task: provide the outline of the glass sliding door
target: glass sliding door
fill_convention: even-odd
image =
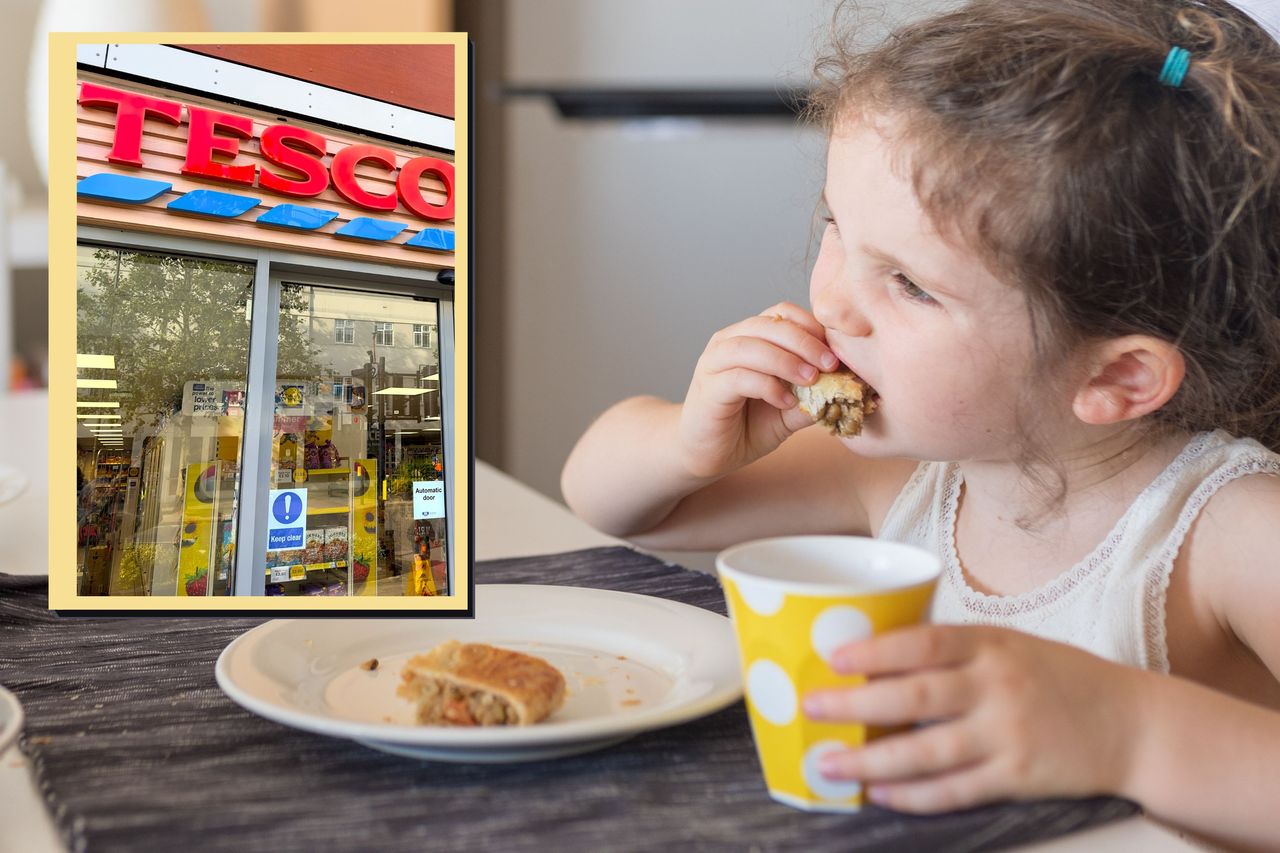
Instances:
[[[271,514],[265,563],[267,595],[450,595],[440,388],[440,312],[437,300],[284,280],[280,285],[280,314],[267,506]]]

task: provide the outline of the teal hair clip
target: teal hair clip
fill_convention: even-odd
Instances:
[[[1190,51],[1178,46],[1173,46],[1168,53],[1158,79],[1161,84],[1173,87],[1178,87],[1182,84],[1190,63]]]

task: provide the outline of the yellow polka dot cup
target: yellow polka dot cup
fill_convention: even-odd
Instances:
[[[803,810],[849,812],[862,808],[862,788],[856,782],[827,780],[818,770],[820,758],[828,751],[859,746],[881,732],[859,724],[810,721],[801,708],[804,695],[814,689],[858,685],[866,680],[861,676],[836,675],[829,663],[835,650],[844,644],[924,621],[942,565],[937,556],[917,547],[862,537],[806,535],[764,539],[731,547],[717,555],[717,566],[738,640],[748,713],[767,788],[774,799]]]

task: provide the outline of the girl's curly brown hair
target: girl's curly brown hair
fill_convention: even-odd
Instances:
[[[829,131],[861,116],[890,116],[911,152],[910,176],[921,203],[939,230],[959,236],[1001,279],[1022,287],[1028,298],[1040,370],[1082,342],[1138,333],[1174,342],[1186,359],[1187,374],[1176,396],[1142,426],[1193,431],[1221,428],[1280,450],[1280,47],[1256,21],[1223,0],[974,0],[954,10],[900,27],[873,49],[856,51],[846,3],[837,12],[834,48],[817,62],[818,83],[808,105],[808,116]],[[1173,44],[1191,51],[1190,67],[1180,87],[1165,86],[1157,78]],[[1028,441],[1023,470],[1042,460]]]

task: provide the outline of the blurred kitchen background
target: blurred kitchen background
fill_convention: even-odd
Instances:
[[[636,393],[682,399],[695,360],[713,331],[786,298],[806,305],[807,270],[816,252],[815,204],[823,176],[823,138],[797,120],[793,108],[829,35],[835,0],[383,0],[362,4],[334,0],[5,0],[6,25],[0,34],[6,120],[0,126],[0,353],[11,353],[10,388],[39,387],[47,382],[47,291],[45,149],[47,113],[45,34],[50,31],[467,31],[475,44],[473,211],[476,338],[476,447],[478,456],[556,501],[560,468],[577,437],[608,405]],[[863,0],[857,4],[862,39],[875,40],[893,23],[947,5],[949,0]],[[705,569],[711,562],[705,554],[669,554],[684,564]]]

